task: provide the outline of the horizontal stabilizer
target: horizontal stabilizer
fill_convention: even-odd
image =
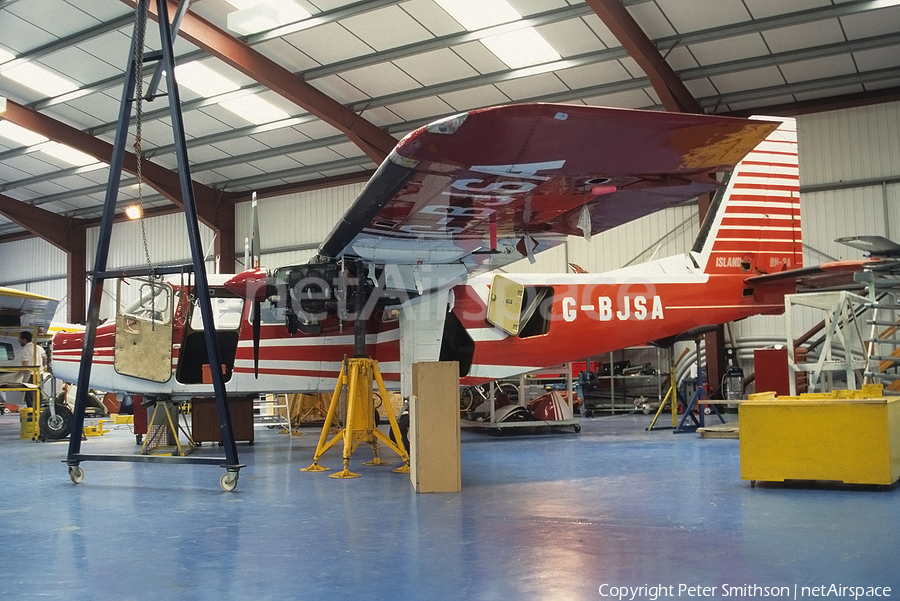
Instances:
[[[880,236],[853,236],[838,238],[835,241],[865,252],[871,257],[893,257],[900,256],[900,246],[887,238]]]

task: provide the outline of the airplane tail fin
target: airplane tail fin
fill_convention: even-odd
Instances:
[[[782,121],[781,125],[742,160],[731,173],[726,186],[715,198],[692,251],[697,264],[708,274],[744,273],[754,275],[777,272],[802,267],[802,246],[800,222],[799,173],[796,123],[793,118],[766,118],[766,120]]]

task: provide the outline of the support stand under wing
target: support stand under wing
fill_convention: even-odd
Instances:
[[[167,0],[156,0],[161,51],[143,55],[144,48],[133,42],[127,66],[99,235],[91,288],[88,319],[85,332],[78,378],[79,384],[75,401],[74,420],[67,458],[70,479],[79,484],[85,476],[80,464],[84,461],[158,461],[221,465],[226,471],[220,479],[220,486],[227,491],[235,490],[241,465],[239,464],[223,377],[219,370],[211,370],[212,382],[218,411],[225,457],[164,457],[148,455],[90,455],[81,452],[81,437],[76,434],[82,431],[100,308],[105,280],[124,276],[123,272],[106,270],[114,218],[137,79],[140,75],[137,66],[145,61],[161,62],[161,70],[166,73],[168,98],[182,199],[192,257],[199,307],[204,324],[214,324],[198,222],[198,218],[189,164],[179,92],[175,77],[174,32],[169,25]],[[214,331],[206,327],[204,334],[210,365],[222,365]],[[146,24],[149,0],[138,0],[133,40],[138,40]],[[160,275],[173,270],[156,270],[156,275]],[[182,0],[180,11],[185,10],[187,2]]]

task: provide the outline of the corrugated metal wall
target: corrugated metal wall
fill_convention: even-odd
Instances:
[[[897,176],[900,170],[900,104],[896,102],[805,116],[798,118],[799,142],[802,184],[806,186]]]
[[[356,184],[287,195],[281,197],[258,200],[258,214],[261,245],[263,253],[262,264],[268,267],[295,264],[314,256],[316,249],[360,193],[364,184]],[[235,247],[238,260],[243,261],[245,238],[251,234],[251,202],[243,202],[236,206],[236,242]]]
[[[132,221],[115,224],[112,229],[110,248],[107,263],[107,268],[142,268],[147,266],[148,260],[155,265],[172,265],[190,262],[190,250],[184,214],[178,213],[143,220],[143,229],[146,234],[146,251],[141,221]],[[92,228],[87,232],[88,262],[88,270],[93,269],[99,235],[99,228]],[[204,251],[208,254],[212,252],[213,242],[213,231],[201,224],[200,229],[200,236]]]
[[[66,268],[66,256],[63,251],[48,243],[38,238],[33,238],[0,245],[0,285],[25,290],[28,283],[56,278],[64,277]]]
[[[839,259],[862,257],[860,252],[833,242],[838,237],[873,233],[900,240],[900,102],[800,117],[799,122],[802,187],[819,186],[819,190],[803,193],[802,210],[806,265]],[[534,266],[523,260],[507,268],[512,272],[566,271],[569,261],[595,273],[655,258],[684,253],[691,247],[699,227],[695,205],[669,209],[594,237],[590,243],[575,237],[565,245],[538,255]],[[313,255],[318,245],[362,189],[363,183],[260,200],[259,214],[264,265],[269,268],[302,262]],[[43,241],[33,239],[0,245],[0,285],[11,285],[61,298],[65,293],[65,254]],[[187,262],[190,256],[182,214],[146,219],[147,243],[154,264],[174,264]],[[109,267],[139,267],[146,264],[139,222],[115,225]],[[746,320],[737,326],[738,336],[784,334],[777,317]],[[240,262],[243,257],[244,239],[250,232],[250,202],[237,205],[235,249]],[[88,236],[88,268],[92,268],[98,230],[92,229]],[[201,226],[204,248],[212,247],[212,233]],[[828,189],[849,182],[857,184],[845,189]]]

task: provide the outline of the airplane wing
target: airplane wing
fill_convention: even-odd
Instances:
[[[7,330],[18,328],[37,328],[39,333],[46,333],[50,325],[52,318],[56,311],[59,301],[51,298],[19,290],[6,288],[0,288],[0,328]]]
[[[322,257],[351,256],[382,264],[461,264],[463,273],[494,269],[559,244],[569,235],[590,236],[692,198],[720,186],[709,174],[729,170],[779,125],[772,122],[707,115],[680,114],[574,105],[522,104],[475,110],[450,117],[416,130],[401,140],[318,250]]]

